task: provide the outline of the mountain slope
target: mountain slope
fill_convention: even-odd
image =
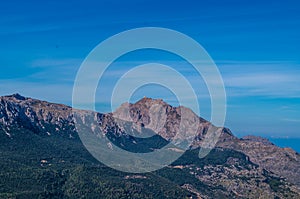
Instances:
[[[242,152],[248,156],[249,156],[251,161],[272,172],[280,176],[287,178],[290,182],[295,184],[300,188],[300,155],[296,152],[290,148],[280,148],[263,138],[252,136],[247,136],[241,139],[229,140],[225,142],[219,142],[218,146],[231,149]]]
[[[199,159],[198,154],[208,130],[214,126],[209,122],[197,116],[187,108],[173,107],[160,100],[144,98],[134,104],[124,103],[115,113],[105,114],[71,109],[71,107],[23,97],[18,94],[0,97],[0,143],[1,163],[0,197],[27,197],[72,198],[76,197],[91,198],[98,196],[109,198],[181,198],[189,197],[197,198],[299,198],[299,154],[291,150],[279,148],[264,140],[254,137],[239,139],[233,136],[229,129],[221,128],[221,136],[216,148],[209,153],[205,158]],[[98,162],[86,149],[79,137],[76,122],[80,121],[85,125],[91,119],[98,125],[89,133],[98,134],[107,137],[108,143],[112,143],[124,149],[138,153],[147,153],[159,149],[171,141],[175,140],[175,146],[183,140],[192,140],[192,147],[181,157],[170,165],[157,171],[145,174],[135,174],[120,172],[109,168]],[[183,135],[177,135],[182,117],[187,118],[185,126],[200,122],[195,134],[192,128],[186,128],[187,132]],[[156,135],[146,139],[136,137],[145,130],[149,133],[156,133]],[[155,114],[163,111],[163,114]]]
[[[232,149],[244,153],[249,157],[251,161],[272,172],[278,175],[286,178],[291,182],[299,186],[300,188],[300,154],[289,148],[280,148],[271,143],[267,140],[259,137],[251,136],[245,137],[241,139],[235,138],[228,128],[223,128],[222,133],[217,144],[217,147]],[[144,98],[134,104],[124,103],[117,111],[117,116],[125,120],[130,121],[147,126],[147,125],[151,127],[151,123],[149,118],[158,118],[149,113],[153,104],[160,104],[166,112],[166,123],[162,129],[156,131],[159,135],[168,140],[178,132],[178,128],[180,121],[180,110],[184,111],[187,109],[180,109],[180,107],[172,107],[161,100],[155,100],[147,98]],[[193,143],[194,147],[202,146],[202,141],[205,135],[212,124],[202,118],[198,117],[190,110],[188,118],[195,121],[194,117],[199,120],[199,127],[197,130],[197,136]],[[124,115],[123,112],[129,112],[131,115]],[[155,125],[160,121],[154,121]],[[124,109],[129,109],[129,111],[124,111]]]

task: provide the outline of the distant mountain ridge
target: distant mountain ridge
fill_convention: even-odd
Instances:
[[[181,188],[190,192],[192,197],[210,198],[213,194],[222,194],[227,197],[238,198],[254,198],[259,195],[267,197],[292,198],[300,198],[300,155],[291,149],[285,148],[279,148],[265,139],[253,136],[249,136],[239,139],[233,135],[228,128],[214,126],[209,122],[193,113],[190,109],[183,107],[173,107],[161,100],[144,98],[133,104],[125,103],[113,113],[105,114],[81,110],[75,110],[68,106],[51,103],[21,96],[19,93],[7,96],[0,97],[0,133],[2,142],[6,147],[11,142],[17,141],[21,136],[25,136],[22,132],[29,132],[26,136],[35,137],[42,142],[53,139],[54,143],[62,141],[80,143],[80,141],[75,123],[78,118],[74,119],[74,115],[79,114],[79,120],[84,123],[88,115],[93,117],[104,135],[110,137],[111,142],[121,143],[120,147],[124,146],[131,150],[135,146],[140,146],[140,151],[155,150],[171,140],[181,142],[185,139],[191,141],[190,150],[180,159],[164,170],[157,172],[163,175],[171,171],[184,176],[192,181],[177,182]],[[202,145],[206,135],[211,128],[220,130],[221,134],[215,148],[203,162],[198,158],[197,153]],[[115,118],[130,124],[130,128],[135,129],[134,133],[139,134],[140,128],[147,128],[157,133],[158,137],[153,140],[154,145],[149,146],[142,141],[127,133],[128,129],[124,128]],[[183,110],[185,115],[184,125],[186,130],[185,134],[179,134],[181,117],[183,117]],[[196,184],[200,183],[213,189],[207,192]],[[209,159],[214,154],[222,160],[226,157],[223,161]],[[188,127],[195,123],[199,123],[196,129]],[[43,164],[47,165],[50,160],[45,160]],[[126,177],[126,179],[136,179],[133,177]],[[162,111],[164,114],[155,114]],[[147,179],[143,176],[138,179]],[[26,144],[26,140],[20,142]],[[58,164],[56,161],[51,164]],[[220,186],[224,188],[214,188]],[[19,151],[18,146],[15,150]]]

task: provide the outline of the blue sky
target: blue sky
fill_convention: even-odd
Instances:
[[[18,92],[24,95],[60,103],[71,104],[74,79],[81,63],[91,50],[102,41],[115,34],[129,29],[149,26],[169,28],[179,31],[193,38],[203,46],[216,63],[223,77],[226,89],[228,102],[226,126],[230,127],[235,134],[240,136],[248,134],[281,137],[300,137],[299,129],[300,123],[300,1],[281,1],[244,1],[240,0],[218,1],[158,1],[154,0],[148,1],[139,0],[129,1],[74,1],[70,2],[56,1],[12,1],[1,1],[0,8],[0,96]],[[129,55],[119,59],[115,65],[118,69],[117,74],[134,65],[133,63],[161,62],[178,68],[182,64],[178,58],[156,52],[136,52],[133,56]],[[157,92],[160,88],[145,88],[136,93],[134,99],[144,95],[163,98],[171,103],[175,101],[169,92]],[[210,103],[205,94],[205,90],[199,85],[199,92],[203,98],[199,99],[201,105],[203,117],[209,118]],[[97,98],[99,110],[103,110],[107,107],[106,90],[97,92]],[[109,91],[111,84],[117,76],[111,77],[109,73],[104,80]],[[184,73],[192,80],[193,73],[191,71]]]

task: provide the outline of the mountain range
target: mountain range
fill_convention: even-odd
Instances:
[[[114,113],[99,113],[91,111],[73,109],[69,106],[47,102],[22,96],[17,94],[0,97],[0,198],[300,198],[300,154],[289,148],[280,148],[264,138],[253,136],[238,138],[227,128],[215,126],[186,107],[174,107],[159,99],[153,99],[145,97],[135,103],[123,103]],[[162,153],[149,161],[134,161],[129,157],[124,157],[118,153],[118,148],[137,154],[149,154],[159,151],[165,147],[171,155],[167,157]],[[109,161],[111,152],[118,155],[119,164],[110,163],[110,167],[98,160],[105,157]],[[149,167],[154,165],[158,165],[158,169],[134,172],[144,164]],[[170,164],[159,165],[161,161],[170,159]],[[206,139],[211,135],[217,135],[218,139]],[[172,160],[173,156],[179,155],[177,159]]]

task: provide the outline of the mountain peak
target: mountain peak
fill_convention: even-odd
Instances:
[[[167,103],[161,99],[155,99],[144,96],[143,98],[133,104],[137,105],[144,104],[142,105],[151,106],[155,104],[166,105],[167,105]]]
[[[4,97],[6,97],[11,98],[15,100],[22,100],[22,101],[27,99],[27,98],[23,96],[18,93],[17,93],[10,95]]]

